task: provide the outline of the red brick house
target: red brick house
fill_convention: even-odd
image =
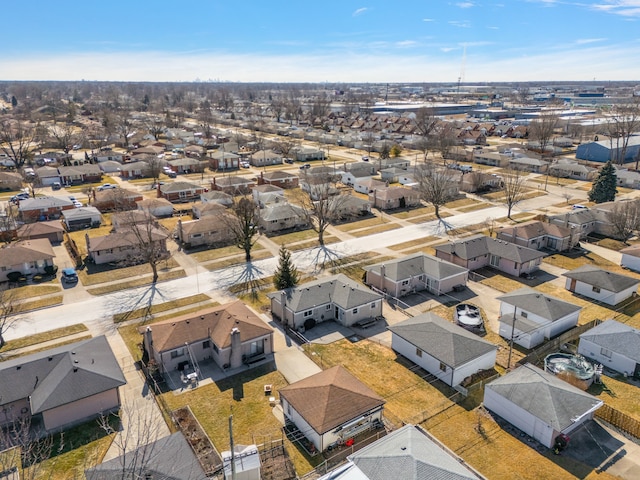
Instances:
[[[258,177],[258,185],[271,185],[286,189],[299,187],[299,178],[295,175],[285,171],[275,170],[277,171],[261,172],[260,177]]]
[[[179,203],[195,201],[200,199],[200,195],[206,191],[206,188],[187,182],[180,181],[157,186],[157,197],[166,199],[172,203]]]

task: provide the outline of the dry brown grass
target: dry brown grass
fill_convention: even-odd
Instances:
[[[384,224],[378,224],[377,226],[365,229],[348,232],[355,237],[359,237],[371,235],[400,228],[400,225],[392,223],[388,223]]]
[[[43,332],[7,341],[1,351],[4,353],[17,349],[28,347],[53,340],[54,340],[79,333],[89,331],[85,324],[74,324],[69,326]]]
[[[632,271],[626,270],[619,265],[612,262],[592,252],[588,252],[587,254],[576,257],[571,257],[560,254],[556,254],[545,257],[542,261],[567,270],[572,270],[584,265],[589,265],[602,268],[607,270],[613,272],[633,277],[640,279],[640,274]]]
[[[464,207],[472,205],[477,205],[478,203],[479,202],[475,199],[466,197],[464,198],[459,199],[446,203],[444,207],[452,209],[459,209],[460,207]]]
[[[106,267],[101,270],[90,274],[86,268],[77,272],[80,280],[84,286],[90,286],[108,282],[121,281],[140,276],[153,274],[151,268],[147,263],[129,267],[115,268]],[[170,258],[159,263],[157,268],[160,272],[169,270],[179,266],[176,260]]]
[[[244,251],[242,254],[231,257],[224,258],[218,261],[209,262],[203,265],[203,267],[210,271],[218,270],[224,268],[232,266],[244,264],[246,263]],[[263,259],[273,257],[270,251],[264,249],[260,249],[256,251],[252,250],[251,257],[251,261],[255,261]]]
[[[355,222],[344,223],[336,226],[338,230],[347,232],[351,232],[355,230],[364,229],[375,226],[378,226],[384,223],[384,220],[377,217],[373,217]]]
[[[100,286],[87,289],[87,292],[93,295],[102,295],[128,289],[152,284],[152,275],[147,275],[145,276],[136,278],[130,281],[107,284]],[[180,269],[159,273],[157,282],[162,282],[184,277],[186,276],[185,270]]]
[[[273,236],[269,237],[271,240],[280,245],[285,245],[288,247],[298,242],[308,240],[313,238],[317,238],[317,233],[313,229],[302,230],[281,235]]]
[[[200,250],[189,254],[190,257],[200,263],[205,263],[209,261],[241,254],[244,256],[244,252],[234,245],[223,247],[204,250]],[[266,249],[263,245],[256,243],[252,249],[252,253]]]
[[[402,251],[409,248],[419,246],[417,247],[421,247],[426,244],[437,241],[441,240],[440,237],[434,236],[428,236],[422,238],[389,246],[388,248],[395,251]]]
[[[387,213],[387,215],[391,215],[399,219],[407,219],[425,215],[431,214],[436,210],[431,206],[427,206],[404,211],[390,214]]]
[[[209,303],[213,303],[210,297],[204,294],[197,294],[167,302],[151,305],[147,307],[118,313],[113,315],[113,319],[114,323],[118,323],[135,319],[139,319],[170,310],[177,309],[197,303],[201,303],[205,302]],[[206,306],[202,306],[201,308],[206,308]]]

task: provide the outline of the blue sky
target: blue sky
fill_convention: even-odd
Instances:
[[[2,46],[0,50],[0,79],[7,80],[219,81],[261,82],[456,82],[461,75],[463,82],[571,80],[581,81],[640,80],[640,0],[603,0],[578,2],[554,0],[489,0],[448,2],[436,0],[292,1],[270,0],[234,2],[227,0],[140,1],[13,0],[3,3]]]

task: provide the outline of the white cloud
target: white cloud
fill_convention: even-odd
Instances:
[[[396,46],[401,47],[410,47],[417,46],[418,44],[418,42],[411,40],[407,40],[403,41],[400,41],[395,43]]]
[[[575,41],[576,46],[577,45],[584,45],[594,43],[602,42],[606,40],[606,38],[592,38],[590,39],[579,39]]]
[[[606,0],[603,2],[594,4],[589,6],[592,9],[625,17],[640,18],[640,0]]]
[[[489,29],[494,30],[499,30],[499,27],[495,26],[488,26],[485,28]]]
[[[359,16],[365,13],[368,9],[367,7],[361,7],[363,8],[359,8],[353,12],[352,16],[354,17]]]
[[[463,9],[470,8],[471,8],[475,6],[473,2],[458,2],[460,3],[456,3],[456,6]]]
[[[9,58],[0,58],[0,70],[8,80],[61,80],[132,81],[192,81],[196,79],[245,82],[259,81],[270,82],[455,82],[459,75],[460,67],[459,55],[443,53],[460,50],[459,46],[422,49],[429,53],[418,54],[416,48],[404,51],[396,48],[387,53],[363,53],[357,49],[353,51],[337,50],[329,55],[325,53],[297,55],[233,55],[221,52],[203,52],[171,53],[156,51],[105,53],[98,52]],[[595,72],[606,72],[609,80],[627,80],[640,78],[640,64],[627,61],[637,55],[637,44],[567,48],[531,55],[481,54],[468,43],[464,78],[469,82],[524,81],[591,81]]]
[[[433,22],[436,20],[429,18],[423,18],[422,21],[425,22]]]
[[[460,28],[470,28],[471,26],[470,22],[468,20],[460,21],[455,20],[447,22],[451,25]]]

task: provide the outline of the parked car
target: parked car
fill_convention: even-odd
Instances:
[[[29,199],[30,197],[29,193],[23,192],[21,192],[11,197],[9,201],[14,204],[18,203],[19,201]]]
[[[97,191],[103,191],[105,190],[118,188],[118,186],[114,184],[106,183],[98,187]]]
[[[290,158],[286,158],[285,157],[284,162],[288,164],[293,164],[294,162],[294,160]]]
[[[59,182],[53,182],[51,186],[52,190],[60,190],[62,187],[61,183]]]
[[[362,161],[368,162],[370,158],[368,157],[370,156],[362,156]]]
[[[585,209],[589,208],[585,206],[580,204],[574,204],[572,207],[573,210]]]
[[[312,166],[309,164],[304,164],[299,167],[301,170],[308,169]]]
[[[73,203],[74,207],[77,208],[83,207],[83,205],[80,201],[76,200],[74,200]]]
[[[240,166],[243,168],[247,169],[250,168],[250,163],[245,161],[241,161],[243,162],[240,162]]]
[[[64,283],[77,283],[78,281],[78,276],[76,270],[73,268],[66,268],[62,270],[62,274],[61,281]]]

